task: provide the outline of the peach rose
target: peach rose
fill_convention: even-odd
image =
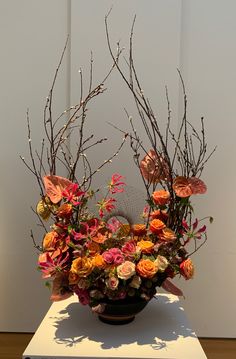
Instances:
[[[159,234],[166,226],[162,221],[158,219],[155,219],[150,222],[150,227],[149,227],[151,232],[155,234]]]
[[[158,269],[157,263],[154,262],[148,259],[141,259],[138,263],[136,267],[136,270],[138,274],[142,277],[147,278],[151,278],[157,273]]]
[[[173,231],[169,228],[164,228],[160,234],[159,236],[160,240],[162,240],[168,242],[174,241],[176,239],[176,235],[174,231]]]
[[[159,190],[154,192],[153,191],[152,197],[155,204],[161,206],[166,205],[169,201],[170,197],[170,193],[168,191],[164,190]]]
[[[168,267],[169,263],[166,257],[159,255],[158,255],[155,261],[156,265],[157,263],[158,269],[159,270],[162,272],[166,270],[165,269]]]
[[[144,253],[151,253],[153,249],[154,245],[154,243],[150,241],[146,240],[142,240],[138,242],[137,245],[141,250]]]
[[[136,275],[134,275],[131,282],[130,282],[129,286],[133,288],[138,289],[140,286],[142,281],[140,277]]]
[[[182,275],[183,275],[186,280],[191,279],[193,277],[194,273],[194,266],[190,258],[187,258],[189,259],[183,261],[180,265],[180,271]]]
[[[107,278],[106,282],[106,286],[110,289],[112,290],[116,290],[117,288],[119,283],[119,279],[116,277],[112,276],[108,278]]]
[[[94,267],[93,265],[93,261],[89,258],[85,257],[79,257],[75,259],[74,259],[72,263],[71,270],[72,273],[76,273],[79,277],[87,277],[92,271]]]
[[[122,279],[127,280],[133,276],[136,272],[135,271],[135,265],[134,263],[129,261],[125,261],[125,262],[118,266],[117,268],[117,272],[118,278]]]
[[[131,229],[132,233],[136,236],[140,236],[145,235],[147,231],[146,226],[145,224],[134,224]]]

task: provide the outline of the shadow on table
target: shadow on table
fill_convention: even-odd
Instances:
[[[179,302],[170,302],[168,296],[161,296],[153,299],[142,312],[138,314],[133,322],[123,325],[111,325],[102,323],[98,318],[96,314],[92,313],[91,309],[87,306],[83,306],[78,303],[72,303],[60,312],[60,317],[51,318],[56,329],[55,336],[55,341],[60,344],[71,346],[75,345],[87,339],[100,343],[102,349],[109,349],[137,342],[138,345],[151,345],[153,349],[158,350],[165,348],[168,341],[173,341],[181,337],[195,337],[195,334],[190,327]],[[65,313],[65,317],[61,316]]]

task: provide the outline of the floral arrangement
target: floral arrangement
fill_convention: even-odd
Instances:
[[[188,280],[194,276],[194,266],[190,256],[198,250],[207,240],[206,225],[201,223],[202,219],[195,219],[192,201],[192,196],[204,194],[208,188],[200,178],[205,165],[214,150],[208,155],[205,137],[204,121],[202,117],[200,132],[187,119],[187,99],[183,79],[179,72],[183,93],[183,116],[177,135],[172,131],[170,103],[167,88],[166,93],[168,115],[164,134],[160,130],[159,123],[140,84],[134,64],[132,51],[133,45],[133,25],[131,29],[128,74],[123,70],[118,60],[123,50],[118,46],[116,54],[112,50],[108,28],[108,15],[105,20],[108,47],[113,61],[111,69],[101,82],[93,88],[93,58],[91,62],[88,91],[85,96],[82,72],[80,69],[81,83],[81,98],[77,104],[64,111],[54,119],[52,108],[53,93],[58,71],[61,65],[66,47],[64,49],[45,105],[43,122],[46,135],[40,151],[33,150],[29,112],[27,116],[29,148],[31,163],[21,157],[23,162],[35,177],[39,186],[41,198],[37,205],[35,212],[44,231],[42,245],[37,245],[32,232],[31,236],[36,248],[40,251],[38,265],[43,277],[52,281],[52,290],[51,299],[55,302],[76,294],[81,304],[90,305],[95,312],[102,312],[107,301],[142,299],[148,301],[156,294],[156,287],[161,286],[168,291],[179,296],[183,295],[182,291],[172,283],[171,279],[178,275]],[[103,144],[107,139],[94,140],[94,134],[85,137],[84,128],[88,112],[87,104],[105,91],[104,85],[107,79],[115,69],[119,72],[134,98],[140,119],[149,143],[147,150],[134,125],[134,120],[127,113],[131,131],[118,129],[124,135],[120,146],[113,154],[94,169],[90,165],[88,153],[94,146]],[[128,138],[133,157],[143,181],[147,196],[147,204],[140,215],[140,223],[124,223],[115,213],[119,193],[125,191],[124,177],[115,172],[106,188],[106,194],[97,200],[98,189],[92,190],[92,179],[99,173],[103,166],[112,162],[117,155]],[[58,175],[60,165],[65,168],[68,176],[64,177]],[[76,143],[73,154],[69,141]],[[48,220],[50,224],[49,230],[45,224]]]
[[[156,292],[156,287],[161,285],[168,290],[178,295],[183,293],[167,279],[180,274],[186,279],[192,278],[194,269],[191,259],[187,256],[186,246],[189,241],[194,239],[199,240],[205,235],[206,227],[197,228],[197,220],[191,228],[184,219],[180,231],[175,233],[168,225],[169,209],[171,204],[169,191],[163,190],[153,191],[150,207],[146,207],[143,214],[144,222],[132,225],[124,224],[114,217],[109,220],[104,220],[105,216],[114,210],[116,201],[114,194],[124,191],[124,184],[122,176],[114,173],[107,187],[107,195],[97,202],[98,214],[97,218],[88,209],[88,204],[93,194],[81,190],[78,184],[57,176],[44,176],[45,193],[44,198],[37,204],[37,212],[45,220],[53,216],[54,223],[50,231],[43,238],[43,251],[39,256],[39,266],[44,278],[53,278],[53,291],[50,299],[55,301],[67,298],[74,293],[78,295],[81,304],[88,304],[96,311],[102,311],[102,304],[109,300],[113,300],[141,298],[145,300],[150,300]],[[206,187],[202,181],[193,178],[188,182],[184,177],[176,177],[173,186],[176,196],[180,201],[187,198],[192,194],[205,193]],[[154,175],[148,169],[149,156],[141,161],[141,168],[146,177]]]

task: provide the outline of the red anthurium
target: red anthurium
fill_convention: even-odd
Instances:
[[[177,196],[183,198],[190,197],[188,196],[199,194],[203,194],[206,192],[207,188],[204,182],[198,178],[194,177],[190,177],[188,178],[183,176],[179,176],[174,179],[173,184],[173,188]]]

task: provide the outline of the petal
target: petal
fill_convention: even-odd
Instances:
[[[162,284],[162,287],[168,292],[174,295],[181,296],[183,296],[183,292],[170,281],[171,280],[166,279]]]
[[[207,189],[207,187],[204,182],[200,179],[195,177],[192,177],[188,179],[192,192],[192,194],[202,194],[206,193]]]
[[[192,190],[189,184],[188,178],[181,176],[179,176],[175,178],[173,182],[173,188],[177,196],[183,198],[188,197],[192,195]]]
[[[59,176],[50,175],[48,176],[44,176],[43,179],[44,184],[46,193],[47,197],[48,196],[52,203],[56,204],[57,203],[62,199],[62,191],[67,187],[71,185],[73,185],[73,183],[67,179]]]

